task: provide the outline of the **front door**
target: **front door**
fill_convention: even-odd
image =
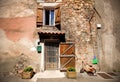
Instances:
[[[45,42],[45,69],[48,70],[57,70],[58,68],[58,61],[59,47],[59,43],[57,42],[51,41],[53,42]]]

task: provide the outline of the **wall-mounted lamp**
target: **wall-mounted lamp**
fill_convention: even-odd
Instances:
[[[96,27],[97,25],[97,29],[101,29],[101,24],[97,24]]]
[[[37,48],[38,53],[41,53],[42,49],[42,46],[40,45],[38,45]]]

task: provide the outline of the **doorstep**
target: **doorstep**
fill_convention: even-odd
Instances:
[[[40,72],[35,74],[32,79],[34,82],[37,82],[35,81],[39,78],[62,78],[66,77],[65,72],[60,72],[60,70],[50,70],[48,71]]]

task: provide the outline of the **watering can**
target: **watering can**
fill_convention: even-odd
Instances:
[[[92,61],[92,64],[98,64],[98,60],[96,56],[95,55]]]

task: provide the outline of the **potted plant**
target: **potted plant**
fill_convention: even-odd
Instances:
[[[33,72],[33,68],[31,67],[27,67],[23,70],[22,75],[23,80],[24,79],[28,79],[32,78],[32,77],[34,73]]]
[[[69,67],[68,69],[67,67],[67,72],[66,73],[68,78],[76,78],[76,69],[73,67]]]

